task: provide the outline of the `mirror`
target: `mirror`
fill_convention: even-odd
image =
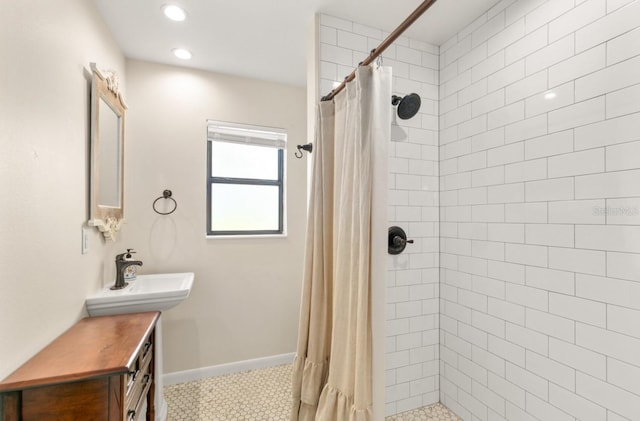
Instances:
[[[114,72],[101,72],[94,63],[91,63],[92,74],[91,119],[91,170],[90,193],[90,216],[89,225],[97,227],[103,234],[106,239],[113,240],[123,221],[124,214],[123,169],[125,122],[126,105],[119,91],[117,78]]]

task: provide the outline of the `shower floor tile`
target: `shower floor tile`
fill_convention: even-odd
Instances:
[[[164,391],[168,406],[168,421],[288,421],[291,408],[291,365],[283,365],[275,367],[204,379],[165,387]],[[441,404],[437,404],[389,417],[386,421],[457,421],[461,420]]]
[[[425,407],[419,408],[393,416],[387,417],[385,421],[463,421],[446,407],[440,403],[436,403]]]

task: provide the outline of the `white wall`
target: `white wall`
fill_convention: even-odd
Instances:
[[[401,37],[384,54],[383,64],[393,68],[393,93],[400,95],[415,92],[421,95],[422,106],[419,114],[409,120],[397,120],[399,125],[392,126],[392,138],[388,145],[389,153],[388,225],[376,228],[386,231],[390,225],[401,225],[416,242],[408,246],[403,254],[389,257],[386,298],[386,414],[391,415],[438,401],[438,186],[437,116],[438,112],[438,47]],[[321,96],[333,89],[334,82],[340,81],[388,35],[380,30],[326,15],[320,15],[320,37],[319,68]]]
[[[90,140],[90,62],[118,71],[124,88],[124,59],[91,2],[82,0],[50,1],[21,0],[16,2],[2,1],[0,17],[0,188],[2,196],[0,212],[0,378],[5,377],[85,314],[84,298],[102,285],[102,281],[113,274],[111,259],[118,244],[105,242],[95,228],[90,230],[90,253],[81,256],[81,228],[88,219],[88,159]]]
[[[500,2],[441,47],[440,63],[441,275],[441,400],[465,420],[503,420],[606,421],[637,420],[640,413],[640,227],[640,2],[624,0],[513,0]],[[552,91],[556,98],[544,99]]]
[[[194,271],[195,281],[191,295],[185,302],[163,314],[165,372],[172,372],[286,353],[294,352],[297,334],[306,219],[306,159],[294,159],[295,144],[306,143],[306,108],[305,89],[296,87],[171,66],[127,60],[127,102],[130,108],[128,114],[126,168],[127,225],[123,229],[123,240],[126,246],[137,250],[137,257],[145,262],[139,273]],[[284,238],[206,239],[206,119],[211,119],[284,128],[288,135],[288,148],[286,152],[287,226],[288,235]],[[179,207],[174,214],[162,216],[153,212],[152,203],[166,189],[171,189]]]

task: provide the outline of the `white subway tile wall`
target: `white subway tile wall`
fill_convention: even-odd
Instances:
[[[389,146],[389,225],[402,225],[416,241],[401,256],[389,257],[387,283],[386,415],[392,415],[440,400],[465,420],[517,420],[620,421],[637,419],[640,409],[640,209],[640,0],[502,0],[439,48],[403,37],[383,55],[385,64],[393,67],[394,94],[402,95],[416,91],[424,101],[420,114],[409,121],[396,120]],[[320,21],[320,93],[327,92],[377,45],[386,32],[322,14]]]
[[[400,96],[415,92],[421,96],[422,104],[419,114],[407,121],[394,117],[389,146],[389,225],[400,225],[415,242],[408,245],[402,255],[389,256],[386,299],[387,305],[386,348],[386,415],[388,416],[438,402],[439,398],[439,224],[439,150],[438,146],[439,110],[439,48],[416,40],[401,38],[383,54],[383,64],[393,68],[393,93]],[[326,94],[379,44],[388,33],[333,16],[320,15],[319,86],[321,96]],[[447,123],[471,135],[486,131],[485,117],[473,122],[472,112],[481,113],[502,106],[501,99],[484,99],[463,109],[454,104],[450,105],[455,112],[441,116]],[[464,55],[468,68],[485,59],[482,52],[469,57],[471,46],[469,40],[463,45],[456,42],[456,49],[449,49],[447,61],[455,61]],[[486,167],[486,158],[470,156],[461,164],[469,169]],[[463,156],[470,152],[468,143],[451,146],[449,153],[452,157]],[[469,191],[469,200],[486,195],[485,191]],[[465,180],[450,179],[453,186],[464,185]],[[454,85],[461,82],[452,82],[451,89],[456,89]],[[452,340],[467,343],[452,336]]]
[[[440,55],[440,400],[466,421],[489,420],[618,421],[640,419],[640,195],[640,0],[503,0],[441,46]]]

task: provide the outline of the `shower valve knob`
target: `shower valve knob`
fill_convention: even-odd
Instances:
[[[408,240],[403,238],[399,236],[394,236],[393,239],[393,243],[395,246],[399,246],[406,245],[406,243],[414,244],[414,240]]]
[[[407,239],[407,236],[404,230],[400,227],[396,226],[389,227],[388,236],[388,250],[389,254],[396,255],[401,253],[405,249],[407,244],[413,244],[415,240]]]

